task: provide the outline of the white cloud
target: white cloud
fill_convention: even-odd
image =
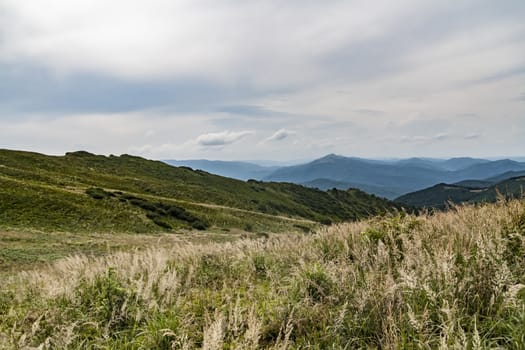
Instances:
[[[277,131],[265,140],[265,142],[280,141],[285,139],[292,135],[296,134],[296,132],[287,130],[285,129],[281,129]]]
[[[237,132],[223,131],[224,132],[202,134],[195,139],[196,143],[202,146],[222,146],[231,144],[236,142],[249,135],[255,134],[253,131],[241,131]]]

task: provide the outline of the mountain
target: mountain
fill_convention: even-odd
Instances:
[[[458,158],[453,158],[442,161],[436,163],[442,168],[446,170],[452,171],[456,171],[468,168],[476,165],[481,164],[489,163],[491,161],[484,159],[465,157],[456,157]]]
[[[415,189],[426,187],[439,181],[445,172],[440,170],[417,166],[366,160],[358,158],[351,158],[331,154],[306,164],[280,168],[265,178],[265,180],[278,181],[286,181],[296,183],[306,183],[320,179],[328,179],[342,183],[357,184],[363,191],[366,186],[371,186],[373,194],[380,195],[391,193],[388,198],[394,198],[403,193],[411,192]]]
[[[514,178],[518,177],[525,176],[525,170],[523,171],[508,171],[503,173],[496,176],[490,177],[483,180],[464,180],[453,184],[456,185],[474,188],[485,188],[503,181]]]
[[[340,188],[355,187],[370,193],[392,199],[404,194],[412,192],[432,186],[438,183],[453,183],[465,180],[481,180],[510,171],[525,171],[525,163],[518,162],[506,159],[495,161],[471,158],[454,158],[447,160],[439,160],[423,158],[413,158],[396,161],[375,161],[364,159],[347,157],[331,154],[324,157],[305,164],[280,168],[263,179],[271,181],[283,181],[303,184],[314,187],[325,188],[329,186]]]
[[[525,176],[525,170],[521,170],[523,171],[508,171],[496,176],[491,177],[486,179],[486,181],[491,181],[489,182],[495,183],[503,181],[512,178],[516,177]]]
[[[348,182],[338,181],[327,179],[317,179],[315,180],[309,181],[301,183],[302,186],[317,188],[321,190],[338,189],[348,189],[352,188],[359,189],[367,193],[373,194],[385,198],[395,198],[398,193],[403,191],[403,189],[393,187],[389,188],[378,186]]]
[[[409,158],[407,159],[402,159],[395,162],[393,162],[393,164],[403,166],[411,166],[430,169],[437,170],[445,170],[445,166],[442,166],[443,161],[439,159],[421,158]]]
[[[485,188],[495,183],[493,181],[483,180],[464,180],[459,182],[453,184],[453,185],[465,187],[474,188]]]
[[[203,170],[210,173],[231,178],[242,180],[254,179],[259,180],[267,176],[279,168],[279,166],[263,166],[248,162],[234,161],[190,160],[165,160],[164,162],[173,166],[185,166],[197,170]]]
[[[519,162],[507,159],[501,159],[503,160],[490,161],[472,165],[466,168],[457,171],[453,173],[453,177],[459,180],[468,179],[484,179],[500,175],[503,173],[511,171],[525,171],[525,162]]]
[[[465,157],[459,157],[447,159],[433,158],[428,158],[412,157],[414,158],[401,159],[393,161],[386,161],[387,163],[405,166],[413,166],[437,170],[454,171],[460,170],[475,165],[490,162],[490,160],[477,158]]]
[[[274,172],[265,179],[270,180],[300,182],[311,181],[320,178],[324,178],[338,181],[367,184],[374,184],[384,186],[392,185],[400,187],[404,187],[405,184],[410,187],[409,182],[415,182],[421,184],[439,178],[438,171],[411,165],[398,165],[358,158],[345,157],[331,154],[306,164],[281,168]]]
[[[508,179],[492,185],[484,187],[472,187],[464,185],[441,183],[425,189],[404,195],[396,199],[397,202],[417,207],[440,208],[446,207],[448,203],[468,203],[493,202],[497,200],[500,195],[509,198],[517,198],[522,197],[525,190],[525,176]]]
[[[235,180],[184,167],[174,167],[159,161],[154,161],[129,155],[113,156],[101,156],[82,151],[68,153],[63,156],[53,156],[21,151],[0,150],[0,228],[16,228],[46,231],[91,232],[176,232],[182,229],[200,229],[217,230],[237,228],[259,232],[266,231],[287,231],[308,230],[319,223],[326,223],[357,219],[398,209],[402,206],[357,190],[339,191],[322,191],[293,184],[269,183]]]

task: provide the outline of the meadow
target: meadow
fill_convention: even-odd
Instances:
[[[170,241],[136,250],[119,251],[98,256],[77,254],[40,267],[5,275],[0,290],[0,349],[194,349],[355,349],[524,349],[525,343],[525,202],[514,200],[479,206],[457,206],[446,212],[416,215],[398,213],[351,223],[344,223],[318,229],[315,233],[272,234],[262,237],[253,236],[226,242]]]

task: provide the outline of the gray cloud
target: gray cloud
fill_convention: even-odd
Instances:
[[[449,130],[453,128],[453,121],[445,118],[434,118],[426,117],[423,115],[415,118],[406,122],[398,124],[398,128],[404,132],[413,135],[426,135],[430,133],[447,134]]]
[[[447,140],[453,137],[449,134],[445,133],[439,133],[433,135],[427,136],[415,135],[408,136],[404,136],[401,138],[401,142],[408,143],[421,144],[438,142],[442,142]]]
[[[196,143],[202,146],[222,146],[232,144],[247,136],[255,133],[252,131],[241,131],[237,132],[223,131],[224,132],[202,134],[196,138]]]
[[[488,76],[483,77],[479,79],[476,79],[468,83],[471,84],[484,84],[498,81],[511,78],[517,76],[525,76],[525,65],[521,66],[508,69],[499,71]]]
[[[18,112],[61,113],[81,112],[117,112],[139,110],[150,108],[163,108],[179,112],[199,112],[215,110],[217,105],[221,104],[232,96],[239,99],[259,96],[266,93],[247,85],[226,88],[211,81],[191,79],[182,79],[163,81],[131,81],[109,76],[97,75],[70,75],[63,77],[57,77],[42,68],[21,65],[17,67],[0,64],[0,109],[11,113]]]
[[[373,109],[358,109],[354,112],[361,114],[369,116],[377,116],[385,114],[385,111]]]
[[[465,113],[459,113],[458,112],[457,117],[463,118],[465,117],[467,118],[476,117],[478,116],[477,113],[471,113],[467,112]]]
[[[514,98],[513,100],[521,101],[525,101],[525,93],[522,93],[522,94]]]
[[[469,140],[479,139],[482,135],[478,133],[469,133],[464,136],[464,139]]]
[[[243,117],[261,117],[268,118],[281,117],[286,115],[286,113],[281,112],[265,108],[261,106],[253,105],[227,105],[225,106],[221,106],[215,109],[216,112],[220,112]],[[271,92],[267,91],[262,94],[268,94]]]

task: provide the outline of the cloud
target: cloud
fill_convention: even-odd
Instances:
[[[285,129],[281,129],[277,131],[265,140],[265,142],[267,142],[280,141],[285,139],[292,135],[296,134],[296,132],[287,130]]]
[[[480,138],[482,135],[478,133],[469,133],[464,136],[465,141],[466,140],[472,140]]]
[[[225,83],[231,87],[245,80],[256,86],[273,87],[296,87],[343,78],[356,81],[390,75],[424,65],[436,57],[448,59],[448,52],[469,44],[472,51],[487,46],[482,53],[492,50],[479,39],[485,35],[478,27],[491,25],[488,29],[503,27],[501,36],[510,37],[520,30],[520,1],[494,7],[489,1],[474,2],[465,0],[454,2],[454,6],[438,3],[431,4],[413,0],[399,0],[394,4],[388,0],[380,0],[372,5],[364,1],[333,0],[328,7],[326,3],[311,1],[306,4],[295,1],[270,0],[262,2],[234,2],[227,0],[177,0],[114,0],[109,3],[102,0],[48,0],[46,11],[42,11],[40,0],[4,0],[0,9],[2,13],[0,51],[1,61],[14,64],[32,64],[49,69],[61,76],[76,73],[95,74],[142,81],[180,79],[198,79]],[[507,65],[483,72],[481,78],[517,67]],[[420,61],[411,59],[416,52],[424,52],[431,52]],[[493,16],[487,19],[486,8],[495,7]],[[436,53],[431,49],[437,45],[442,51]],[[457,33],[468,32],[456,41]],[[449,41],[457,45],[450,48]]]
[[[474,151],[481,155],[521,154],[525,148],[525,108],[523,87],[525,83],[525,3],[521,0],[450,0],[429,2],[410,0],[368,2],[364,0],[303,1],[289,0],[246,1],[216,0],[76,0],[47,0],[45,12],[40,0],[1,0],[0,11],[0,147],[62,152],[82,147],[101,154],[136,151],[149,157],[224,157],[246,159],[277,157],[284,159],[310,158],[315,152],[305,145],[332,139],[334,153],[363,156],[459,155]],[[239,142],[250,129],[265,137],[250,137],[254,142]],[[483,143],[472,141],[472,130],[484,136]],[[297,132],[294,142],[274,142],[290,138],[290,130]],[[222,145],[235,144],[222,153]]]
[[[114,0],[110,4],[102,0],[80,0],[73,5],[69,0],[49,0],[46,11],[41,11],[41,2],[37,0],[4,0],[0,9],[3,14],[0,30],[2,37],[0,55],[4,61],[37,64],[48,68],[61,75],[76,72],[86,72],[119,77],[124,79],[143,80],[181,78],[193,77],[232,82],[248,79],[263,85],[272,84],[287,85],[310,80],[319,74],[316,64],[320,54],[328,53],[345,41],[359,33],[371,32],[368,28],[377,28],[392,6],[385,0],[383,6],[373,7],[367,14],[353,14],[359,6],[347,4],[343,1],[335,1],[331,8],[311,2],[306,6],[299,3],[270,0],[263,2],[232,2],[228,0],[179,1],[157,0]],[[307,28],[298,30],[300,23],[311,23]],[[342,30],[332,31],[334,20]],[[312,42],[316,42],[317,52],[312,50]],[[340,13],[352,14],[351,18]],[[323,41],[315,40],[323,36]]]
[[[438,142],[442,142],[452,138],[452,135],[445,133],[438,133],[438,134],[427,136],[423,136],[419,135],[415,136],[404,136],[401,138],[401,142],[407,143],[424,144]]]
[[[513,100],[518,101],[525,101],[525,93],[522,93],[522,94],[514,98]]]
[[[446,133],[439,133],[441,134],[437,134],[432,137],[431,140],[439,141],[443,141],[448,139],[452,136]]]
[[[232,144],[236,142],[249,135],[255,134],[253,131],[241,131],[237,132],[223,131],[224,132],[202,134],[195,139],[196,143],[202,146],[222,146]]]
[[[123,112],[153,108],[163,108],[179,112],[205,112],[214,111],[233,95],[240,99],[256,96],[260,93],[251,88],[248,84],[239,84],[233,87],[226,87],[210,81],[182,79],[158,81],[131,81],[111,76],[105,76],[94,74],[72,74],[67,76],[59,77],[44,69],[21,64],[17,66],[0,64],[0,109],[10,113],[25,112],[35,112],[52,114],[78,112],[83,113],[104,112],[108,113]]]
[[[222,106],[217,108],[217,112],[221,112],[235,115],[259,117],[264,116],[269,116],[273,114],[277,114],[277,112],[267,110],[262,107],[258,106],[248,105],[233,105],[229,106]]]
[[[372,109],[356,109],[355,111],[356,113],[368,116],[377,116],[382,115],[386,112],[380,110]]]

